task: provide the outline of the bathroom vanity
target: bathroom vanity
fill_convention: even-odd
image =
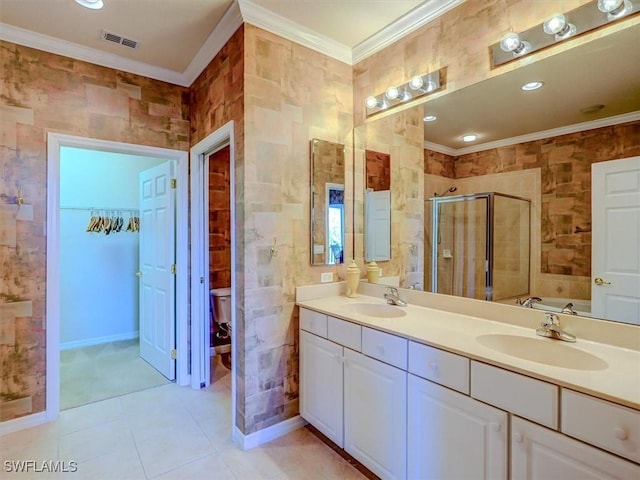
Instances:
[[[580,338],[572,344],[535,336],[535,328],[526,325],[544,313],[495,304],[483,307],[482,317],[427,307],[431,294],[405,292],[411,296],[408,308],[387,305],[382,296],[383,286],[361,284],[359,298],[349,298],[328,288],[303,287],[297,291],[300,314],[300,404],[301,416],[382,479],[469,479],[640,478],[640,351],[634,346],[638,338],[606,343]],[[609,325],[594,324],[569,329],[588,337],[597,336]],[[637,327],[624,326],[602,337],[638,335]],[[504,321],[505,316],[521,317],[511,322]]]

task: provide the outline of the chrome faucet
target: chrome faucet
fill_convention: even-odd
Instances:
[[[533,304],[542,302],[542,299],[539,297],[528,297],[528,298],[524,300],[524,301],[519,298],[516,300],[516,304],[520,305],[526,308],[533,308]]]
[[[536,334],[540,336],[547,337],[568,342],[576,342],[576,337],[568,333],[564,332],[560,326],[559,318],[554,312],[545,312],[545,320],[541,323],[541,327],[536,330]]]
[[[572,308],[574,307],[573,303],[569,302],[562,308],[561,313],[565,314],[576,315],[577,315],[577,312]]]
[[[399,297],[399,293],[397,288],[387,286],[389,287],[385,287],[389,290],[389,293],[385,293],[384,296],[388,304],[405,307],[407,306],[407,302]]]

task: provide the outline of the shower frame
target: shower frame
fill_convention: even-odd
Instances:
[[[483,192],[472,194],[464,194],[452,196],[448,196],[434,197],[427,200],[432,202],[432,226],[431,230],[432,234],[431,271],[431,292],[438,293],[438,247],[439,243],[437,239],[440,234],[439,230],[440,226],[440,210],[439,205],[447,203],[453,203],[471,201],[486,199],[486,219],[487,227],[486,231],[485,274],[485,300],[493,300],[494,241],[494,218],[495,196],[514,199],[527,202],[529,218],[529,252],[531,252],[531,200],[521,197],[495,192]],[[530,275],[530,270],[531,266],[529,261],[528,270]]]

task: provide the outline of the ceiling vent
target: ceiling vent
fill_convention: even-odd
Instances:
[[[101,32],[101,39],[130,48],[135,49],[139,47],[139,42],[105,30],[103,29]]]

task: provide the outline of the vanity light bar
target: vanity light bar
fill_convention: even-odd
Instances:
[[[440,71],[436,71],[427,74],[414,76],[407,82],[400,85],[394,85],[386,89],[385,92],[374,96],[370,96],[365,99],[366,111],[367,116],[374,114],[400,104],[428,95],[441,89],[442,87]]]
[[[571,38],[617,21],[640,13],[640,0],[601,0],[588,3],[563,14],[557,13],[545,19],[542,23],[522,32],[509,32],[503,35],[500,41],[490,46],[490,50],[492,67],[496,67]],[[606,9],[613,9],[613,15]]]

